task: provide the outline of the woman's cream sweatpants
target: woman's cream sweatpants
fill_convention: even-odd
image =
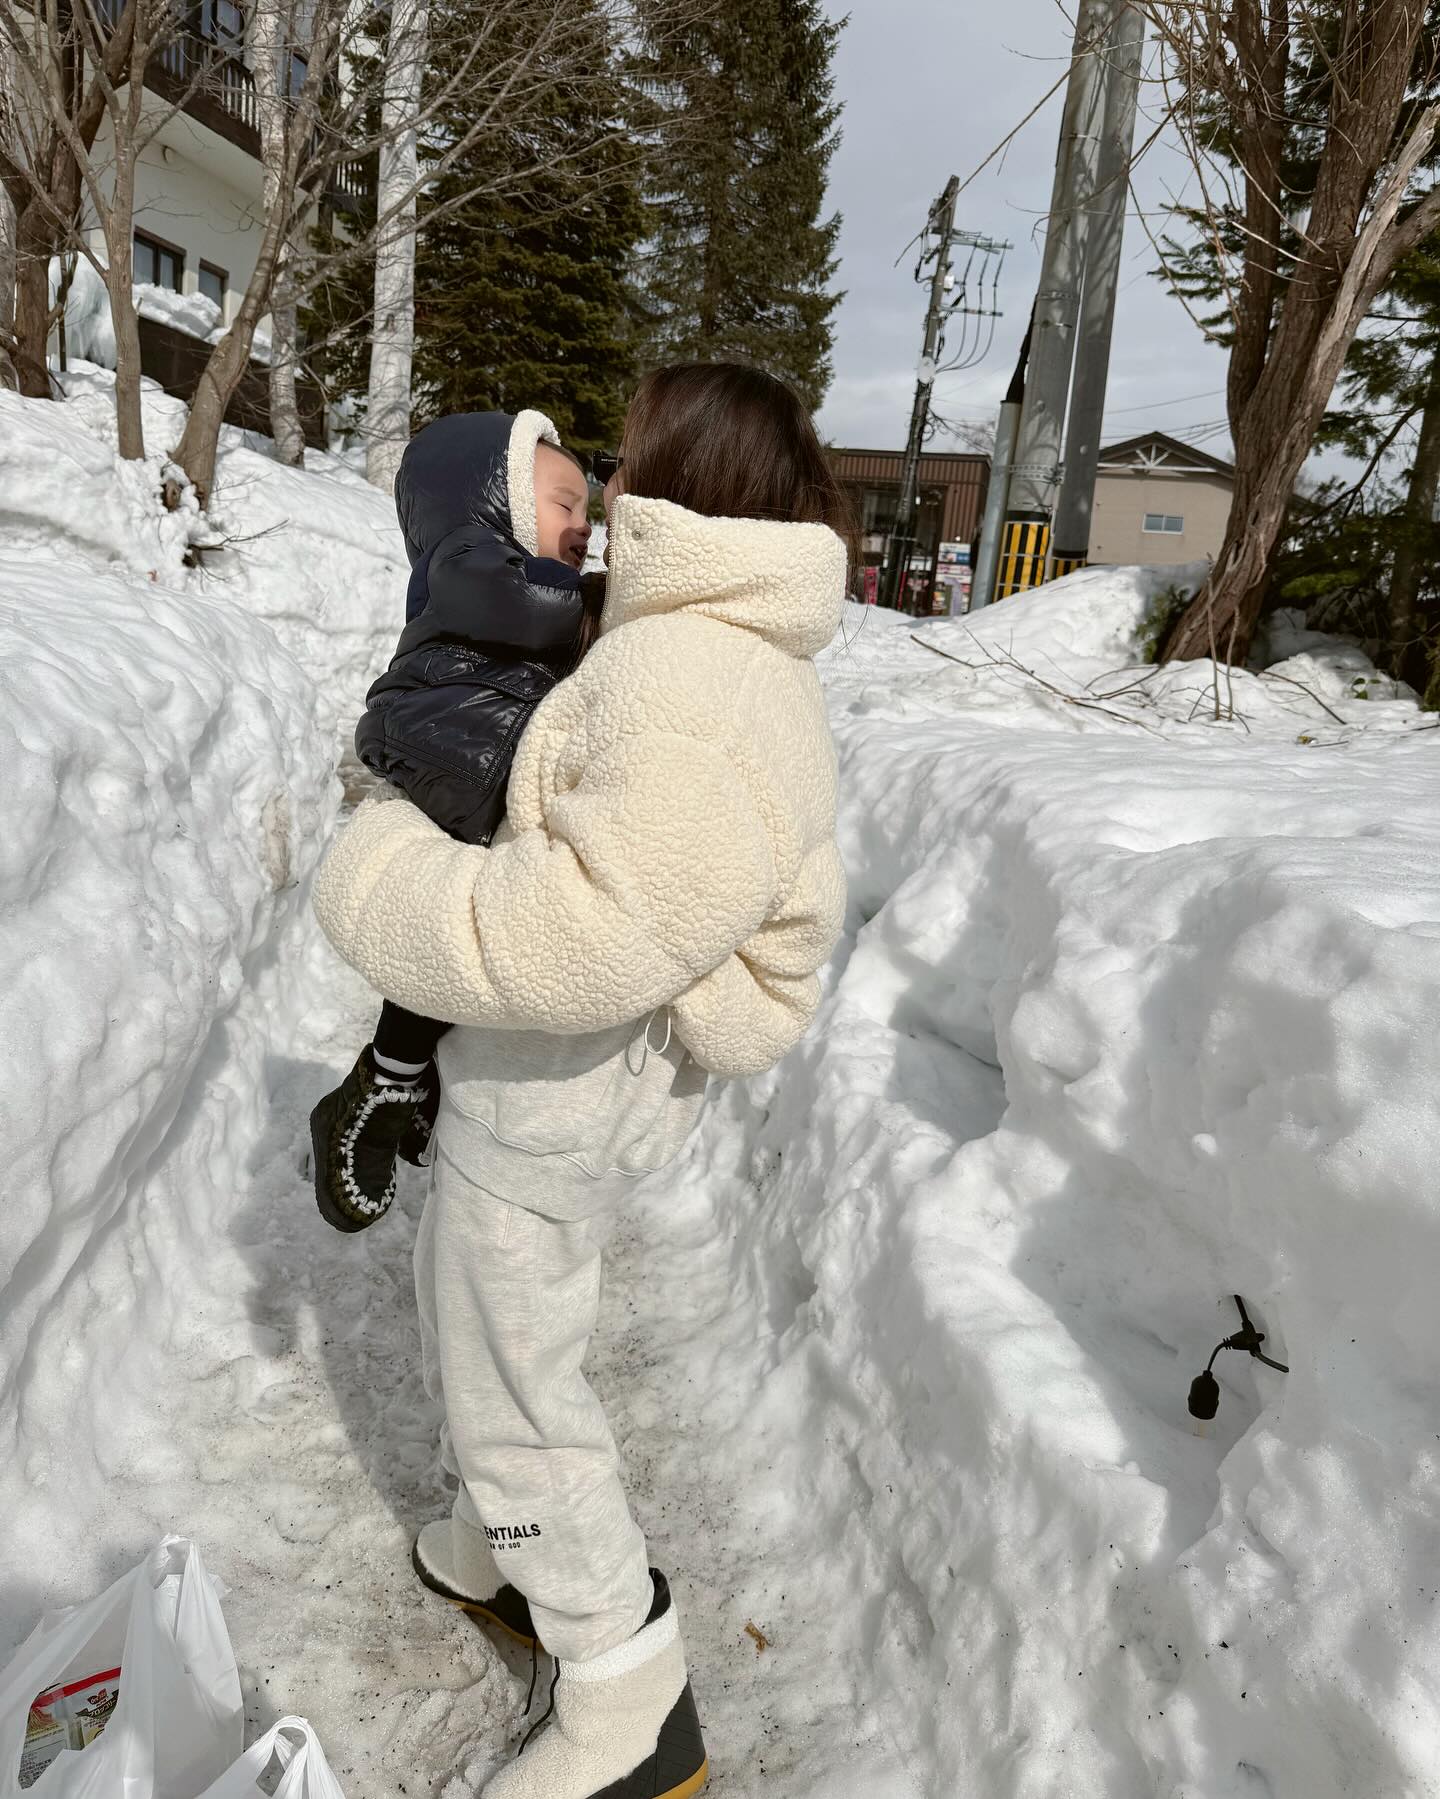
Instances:
[[[615,1440],[581,1366],[598,1316],[602,1249],[614,1221],[615,1203],[579,1221],[562,1222],[496,1197],[478,1185],[444,1153],[444,1132],[437,1132],[432,1182],[415,1246],[415,1271],[427,1394],[443,1404],[442,1461],[464,1487],[490,1542],[501,1576],[527,1597],[543,1647],[559,1660],[587,1661],[632,1636],[643,1626],[654,1599],[645,1542],[630,1513],[619,1477]]]

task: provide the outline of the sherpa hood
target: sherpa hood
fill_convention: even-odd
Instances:
[[[840,624],[846,587],[847,552],[837,533],[822,524],[706,517],[664,500],[621,494],[612,508],[609,538],[609,577],[601,633],[634,618],[681,611],[706,616],[751,632],[795,658],[811,658],[831,642]]]
[[[502,647],[547,660],[574,647],[582,612],[579,575],[569,564],[539,556],[534,479],[535,450],[541,441],[560,446],[554,423],[536,410],[513,416],[500,412],[454,414],[435,421],[417,434],[405,451],[395,482],[396,508],[412,570],[407,597],[407,626],[397,653],[403,655],[425,643],[446,642]]]

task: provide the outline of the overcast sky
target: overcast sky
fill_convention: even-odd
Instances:
[[[847,291],[836,316],[835,378],[819,422],[829,441],[853,447],[902,447],[907,428],[927,296],[913,281],[914,251],[891,267],[952,172],[964,180],[1064,72],[1072,24],[1055,0],[854,0],[836,59],[837,96],[844,102],[843,141],[831,165],[831,205],[843,213],[838,283]],[[1152,427],[1172,432],[1224,421],[1224,356],[1205,342],[1178,302],[1148,273],[1156,258],[1138,216],[1127,218],[1105,430],[1111,442]],[[1000,163],[991,165],[960,196],[957,225],[1014,243],[1006,261],[994,349],[973,373],[942,376],[935,394],[936,411],[951,416],[992,414],[1009,380],[1035,289],[1060,118],[1058,93],[1023,130]],[[1143,161],[1136,177],[1142,206],[1157,213],[1186,172],[1178,149],[1161,144]],[[1230,454],[1224,430],[1201,441],[1212,454]],[[841,0],[826,0],[833,17],[848,10]]]

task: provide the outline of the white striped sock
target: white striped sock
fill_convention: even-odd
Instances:
[[[415,1085],[429,1063],[407,1063],[384,1056],[372,1048],[371,1052],[380,1085]]]

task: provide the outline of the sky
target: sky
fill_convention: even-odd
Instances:
[[[844,104],[843,137],[831,166],[830,204],[843,215],[837,283],[846,291],[835,318],[834,380],[819,420],[827,440],[848,447],[901,448],[907,430],[928,294],[913,282],[914,250],[893,264],[953,172],[964,181],[1064,73],[1073,31],[1073,14],[1051,0],[870,0],[826,0],[832,17],[850,16],[834,61],[837,96]],[[1154,428],[1171,432],[1218,424],[1200,445],[1214,455],[1230,454],[1224,419],[1224,358],[1150,272],[1157,258],[1134,209],[1127,218],[1105,423],[1107,442]],[[990,354],[975,370],[940,377],[933,405],[942,416],[992,417],[1011,375],[1036,285],[1060,119],[1058,92],[960,196],[956,225],[1011,242],[998,297],[1002,311]],[[1159,142],[1135,172],[1138,197],[1158,234],[1164,206],[1184,183],[1186,168],[1177,146]],[[954,440],[937,435],[929,446],[941,450]],[[1155,105],[1142,89],[1142,111]],[[1142,117],[1136,142],[1149,134]]]

